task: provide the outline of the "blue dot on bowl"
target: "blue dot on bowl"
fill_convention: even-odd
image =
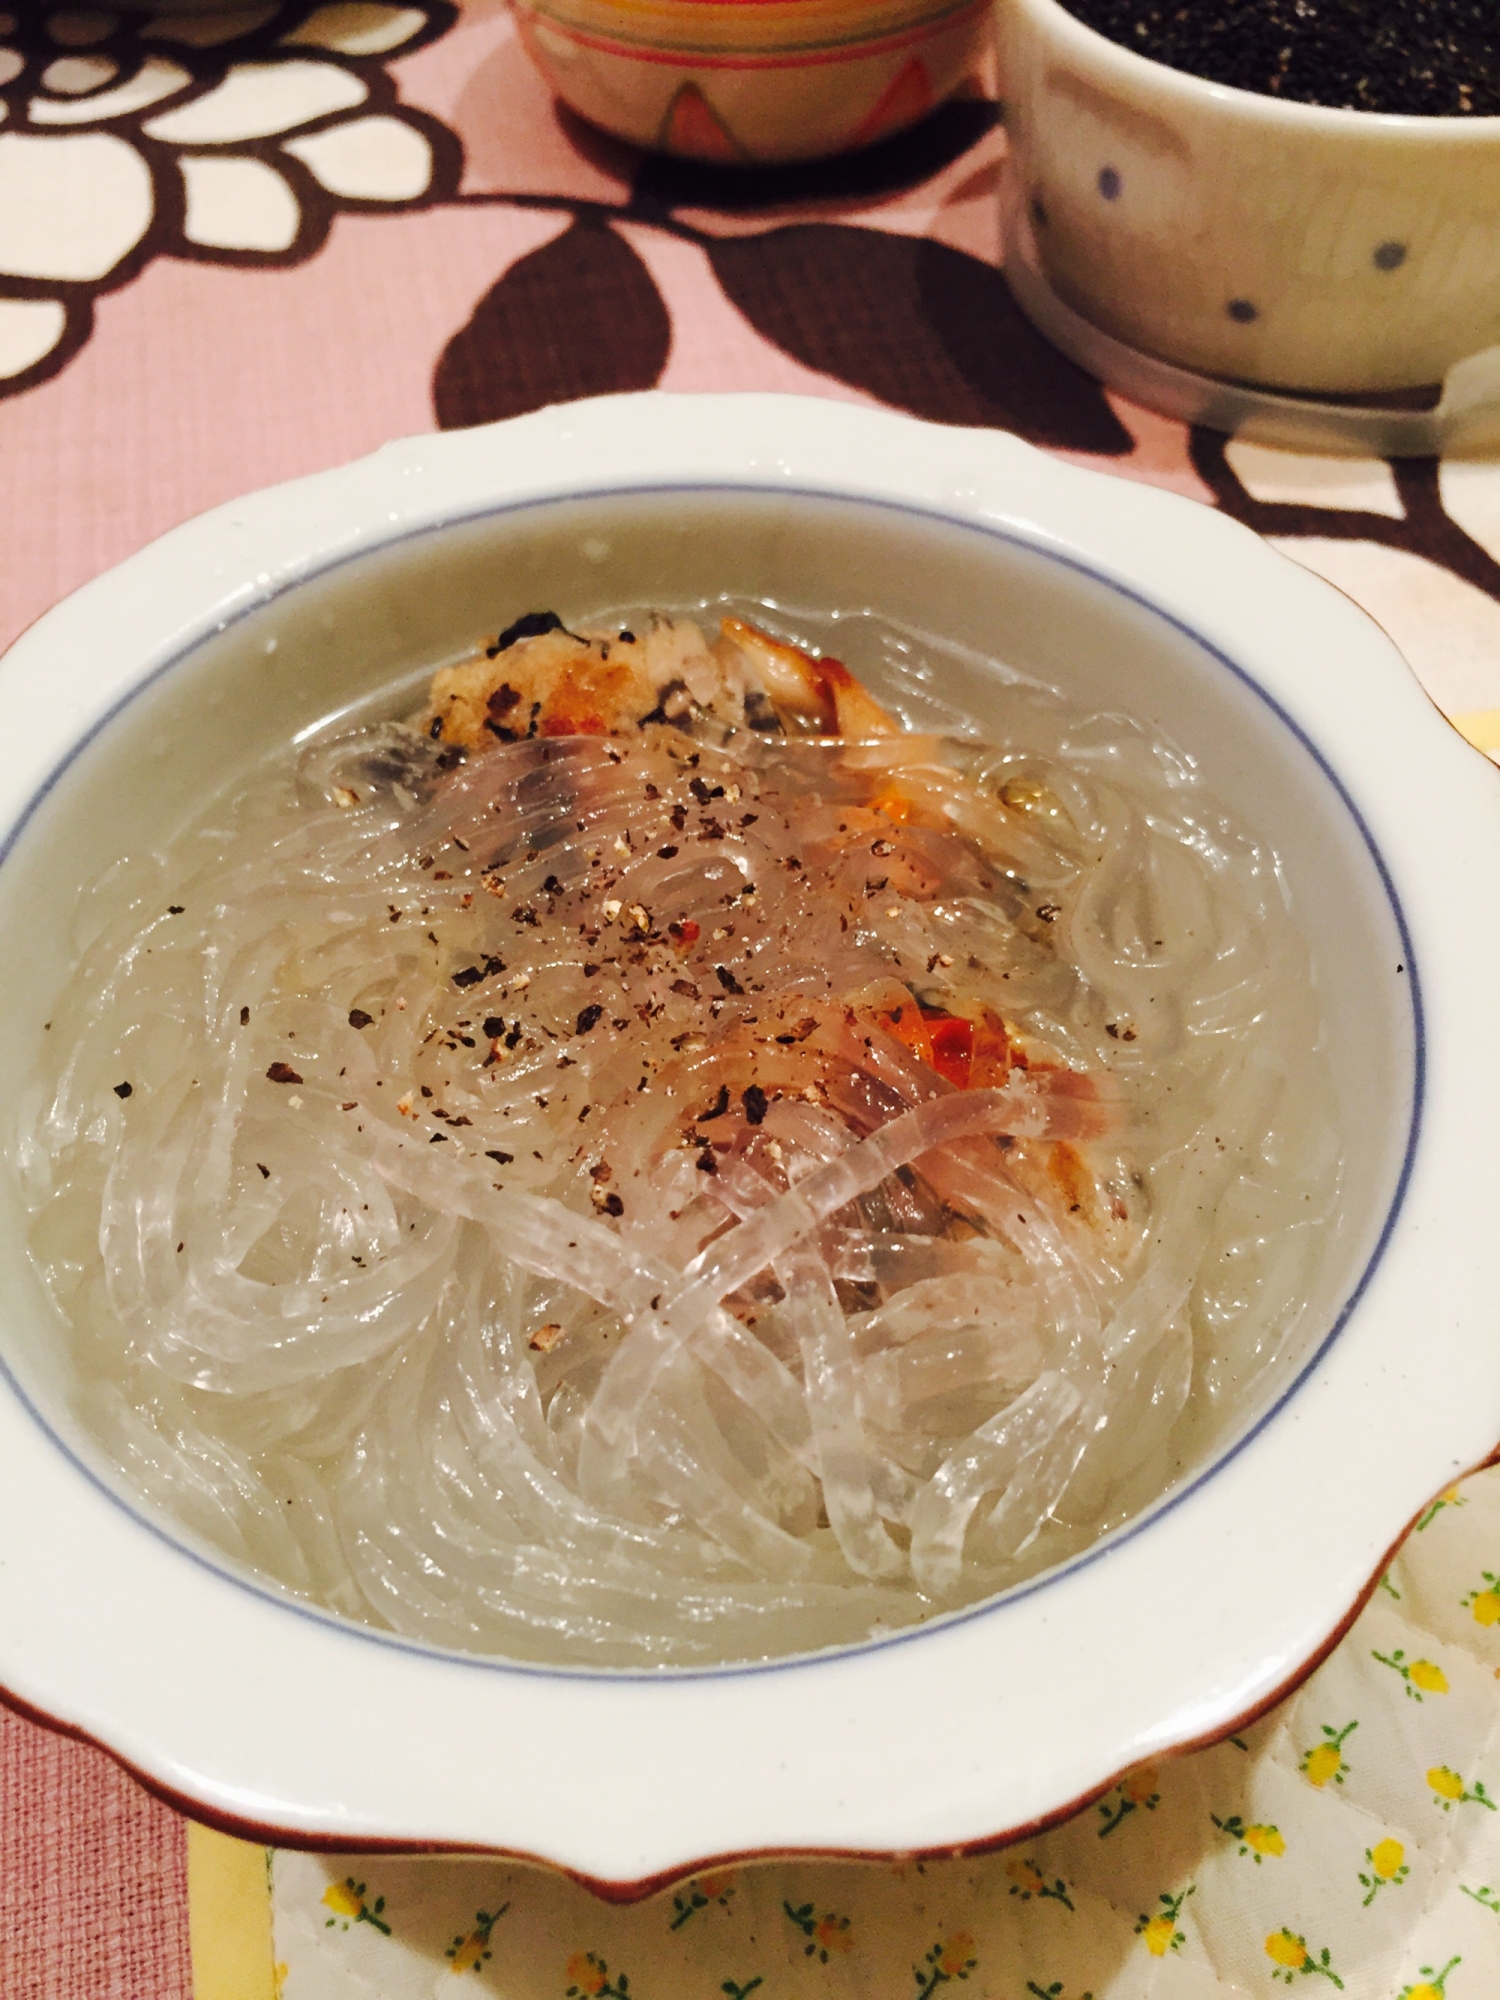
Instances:
[[[1258,308],[1249,300],[1242,298],[1236,298],[1229,301],[1226,306],[1226,312],[1231,319],[1240,324],[1250,324],[1259,318]]]
[[[1111,165],[1106,165],[1100,168],[1097,178],[1098,190],[1104,199],[1111,202],[1117,199],[1122,189],[1122,179],[1117,169]]]
[[[1380,244],[1373,253],[1373,261],[1377,269],[1386,272],[1394,271],[1404,264],[1408,253],[1406,244],[1398,241],[1388,240]]]

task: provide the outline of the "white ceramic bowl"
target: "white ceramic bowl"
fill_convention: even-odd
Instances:
[[[850,1651],[742,1670],[652,1675],[550,1671],[430,1651],[294,1605],[153,1523],[100,1463],[68,1413],[65,1349],[25,1257],[16,1189],[0,1174],[0,1679],[15,1699],[104,1744],[196,1814],[286,1841],[482,1848],[544,1858],[623,1896],[718,1857],[794,1851],[888,1854],[978,1846],[1060,1814],[1142,1759],[1225,1730],[1276,1696],[1326,1649],[1416,1509],[1500,1437],[1500,1248],[1488,1168],[1500,1109],[1494,994],[1500,987],[1500,774],[1440,722],[1386,638],[1344,598],[1209,509],[1048,460],[1015,439],[811,400],[645,396],[566,406],[497,427],[395,443],[361,463],[239,501],[178,529],[51,611],[0,662],[1,1121],[8,1127],[69,963],[72,896],[117,853],[177,822],[247,757],[416,662],[443,656],[517,606],[738,592],[802,604],[861,603],[1044,676],[1085,702],[1150,715],[1199,758],[1216,794],[1277,846],[1320,984],[1348,1147],[1348,1202],[1318,1278],[1314,1332],[1225,1446],[1147,1514],[1087,1555],[989,1605]],[[977,665],[962,697],[981,713],[993,678]]]
[[[1159,64],[1094,32],[1054,0],[1000,0],[1001,76],[1013,159],[1028,191],[1043,271],[1062,300],[1106,333],[1160,358],[1214,375],[1304,390],[1369,393],[1441,382],[1453,365],[1500,342],[1500,118],[1397,116],[1311,106],[1215,84]]]

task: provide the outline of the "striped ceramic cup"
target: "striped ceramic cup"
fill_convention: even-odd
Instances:
[[[990,0],[512,0],[528,47],[565,103],[591,122],[644,147],[724,164],[814,159],[867,144],[912,123],[953,91],[978,67],[989,30]]]

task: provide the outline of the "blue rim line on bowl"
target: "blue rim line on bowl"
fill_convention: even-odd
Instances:
[[[1337,796],[1357,830],[1380,880],[1403,951],[1401,968],[1409,986],[1413,1036],[1412,1104],[1401,1166],[1376,1242],[1329,1330],[1281,1393],[1246,1430],[1189,1481],[1086,1550],[1004,1593],[879,1638],[776,1660],[693,1668],[628,1669],[560,1666],[508,1660],[428,1645],[344,1619],[285,1595],[196,1549],[125,1498],[57,1434],[0,1355],[0,1379],[57,1452],[130,1520],[223,1582],[350,1639],[499,1676],[593,1682],[666,1684],[806,1672],[832,1659],[857,1658],[918,1642],[928,1635],[993,1617],[1091,1566],[1151,1529],[1229,1466],[1291,1402],[1332,1349],[1384,1258],[1409,1186],[1422,1128],[1427,1064],[1421,983],[1405,912],[1382,853],[1352,796],[1319,746],[1260,682],[1218,645],[1140,591],[1041,540],[972,520],[963,526],[993,540],[1030,551],[1093,581],[1158,618],[1202,649],[1262,703],[1302,747]],[[0,840],[0,867],[8,860],[34,814],[76,760],[139,696],[182,664],[213,632],[370,554],[361,550],[333,559],[257,597],[232,619],[195,633],[110,706],[51,770]],[[389,549],[437,536],[471,522],[529,512],[553,503],[531,500],[470,510],[391,537],[379,547]],[[607,488],[594,497],[617,499],[717,493],[780,495],[769,485],[673,484]],[[860,505],[917,520],[953,524],[937,510],[864,495]],[[804,487],[799,498],[847,502],[849,495]],[[1297,1676],[1319,1663],[1316,1654]]]

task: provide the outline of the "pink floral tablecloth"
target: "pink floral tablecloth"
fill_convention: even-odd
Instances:
[[[985,79],[908,135],[827,166],[759,175],[645,159],[570,120],[529,65],[503,2],[248,0],[218,15],[117,13],[102,2],[0,18],[0,644],[67,592],[185,517],[248,489],[347,460],[403,433],[478,423],[555,401],[623,389],[774,389],[896,406],[942,422],[1009,428],[1078,463],[1174,489],[1243,520],[1357,598],[1393,633],[1436,702],[1483,748],[1500,745],[1500,468],[1486,464],[1325,460],[1227,441],[1130,407],[1050,350],[1016,312],[998,272],[1003,132]],[[182,1824],[97,1752],[0,1715],[0,1994],[7,2000],[177,2000],[191,1991]],[[1190,1910],[1172,1872],[1144,1902],[1161,1994],[1251,1990],[1330,1976],[1311,1945],[1262,1955],[1249,1986],[1206,1984],[1184,1955]],[[996,1996],[1029,1990],[1019,1971],[982,1969],[940,1937],[915,1968],[918,1994],[959,1979]],[[835,1919],[817,1905],[791,1963],[849,1984]],[[304,1899],[322,1930],[350,1921],[289,1861],[277,1921],[295,1928]],[[1407,1985],[1467,2000],[1500,1990],[1500,1951],[1463,1990],[1418,1966]],[[612,1963],[601,1933],[572,1971],[579,1992],[604,1992]],[[488,1943],[456,1966],[434,1946],[434,1978],[470,1966],[504,1992]],[[997,1874],[1010,1917],[1057,1896]],[[1075,1985],[1036,1974],[1029,1992],[1075,2000]],[[704,1969],[693,1990],[731,1992]]]

